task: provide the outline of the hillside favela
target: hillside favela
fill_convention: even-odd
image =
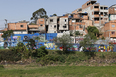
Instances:
[[[52,6],[48,6],[43,2],[35,0],[41,4],[33,10],[30,9],[32,12],[30,16],[30,20],[26,20],[26,13],[25,14],[24,16],[19,16],[21,15],[17,13],[17,17],[15,15],[16,14],[15,10],[11,9],[6,11],[10,13],[9,14],[2,17],[7,17],[12,12],[13,13],[11,18],[12,18],[14,14],[14,18],[24,17],[17,21],[11,20],[10,21],[6,18],[5,18],[1,20],[0,18],[0,23],[5,22],[3,26],[1,24],[0,27],[0,40],[0,77],[115,77],[116,75],[115,71],[116,69],[116,14],[116,4],[112,2],[113,0],[110,1],[106,1],[107,4],[113,3],[111,5],[103,5],[98,2],[102,2],[105,4],[105,2],[105,1],[95,0],[85,0],[78,2],[74,9],[73,7],[72,9],[73,2],[68,5],[68,2],[64,1],[67,6],[67,7],[70,6],[71,12],[66,12],[66,10],[64,14],[62,8],[69,9],[64,7],[66,7],[66,6],[62,7],[58,2],[56,6],[54,1],[48,1],[49,5],[53,5],[51,9],[51,7]],[[35,2],[33,2],[31,6],[31,1],[28,1],[29,4],[25,5],[25,2],[19,2],[15,1],[14,4],[18,6],[19,5],[23,7],[16,12],[20,12],[28,12],[27,6],[30,6],[33,8]],[[52,14],[47,14],[46,8],[42,8],[46,5],[49,9],[50,13],[55,12]],[[57,12],[63,14],[61,15],[57,15]],[[15,8],[13,5],[10,7]],[[53,6],[55,9],[57,10],[53,10]],[[24,5],[22,4],[20,3],[24,3]],[[0,1],[3,3],[5,2]],[[3,12],[5,13],[4,9]],[[11,6],[7,7],[8,8]]]

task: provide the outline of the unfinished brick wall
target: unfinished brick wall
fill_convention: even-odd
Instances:
[[[8,23],[8,30],[27,30],[27,23]],[[22,25],[22,26],[21,27],[21,25]]]
[[[116,14],[116,12],[115,8],[109,8],[109,14]]]
[[[45,24],[45,19],[43,18],[39,18],[36,23],[37,25],[41,24]]]

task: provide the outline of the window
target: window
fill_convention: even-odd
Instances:
[[[104,7],[104,10],[108,10],[108,7]]]
[[[51,26],[52,28],[52,25]]]
[[[66,18],[65,21],[66,23]]]
[[[114,30],[112,33],[113,34],[115,34]]]
[[[72,20],[72,22],[75,22],[75,20]]]
[[[53,19],[50,19],[50,22],[53,22]]]
[[[39,25],[42,26],[44,25]]]
[[[112,27],[115,27],[115,25],[112,25]]]
[[[63,27],[63,28],[67,28],[66,23]]]
[[[56,25],[54,25],[54,28],[56,28]]]
[[[103,9],[103,7],[99,7],[102,9]]]
[[[99,8],[99,6],[94,6],[94,8]]]
[[[23,27],[23,25],[20,25],[20,27]]]

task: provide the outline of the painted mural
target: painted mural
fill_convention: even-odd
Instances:
[[[77,44],[78,45],[74,45],[67,50],[71,51],[78,51],[79,49],[79,45]]]
[[[28,40],[32,38],[33,39],[37,42],[36,43],[36,49],[37,49],[41,46],[46,46],[46,49],[57,50],[62,50],[62,47],[58,47],[57,44],[56,46],[54,42],[53,44],[53,38],[57,37],[57,34],[53,33],[55,34],[50,33],[52,34],[48,33],[50,34],[16,34],[13,36],[8,38],[8,42],[3,43],[5,42],[0,42],[0,49],[4,48],[8,48],[9,46],[14,47],[16,46],[18,42],[23,42],[25,46],[26,45],[27,45]],[[90,48],[91,50],[101,52],[108,52],[115,51],[116,53],[116,45],[113,49],[113,47],[108,45],[96,44],[97,45],[92,45],[94,46]],[[73,46],[68,49],[68,50],[73,51],[82,51],[83,47],[82,47],[78,44],[74,44]],[[36,41],[38,40],[35,40],[35,37],[40,37],[40,40]],[[89,47],[86,47],[86,49],[89,49]],[[82,39],[76,39],[79,40],[84,40]],[[45,39],[46,37],[46,41]]]
[[[113,46],[107,46],[107,52],[113,52]]]
[[[46,46],[48,50],[49,49],[53,49],[57,50],[58,48],[57,44],[56,46],[55,43],[44,43],[44,46]]]
[[[104,45],[100,45],[98,48],[98,52],[106,52],[106,46]]]

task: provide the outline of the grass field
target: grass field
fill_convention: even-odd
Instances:
[[[46,66],[42,67],[35,65],[25,65],[27,66],[21,65],[7,65],[6,67],[5,65],[3,69],[1,66],[0,71],[0,77],[116,77],[116,66],[102,66],[98,67],[86,66]]]

